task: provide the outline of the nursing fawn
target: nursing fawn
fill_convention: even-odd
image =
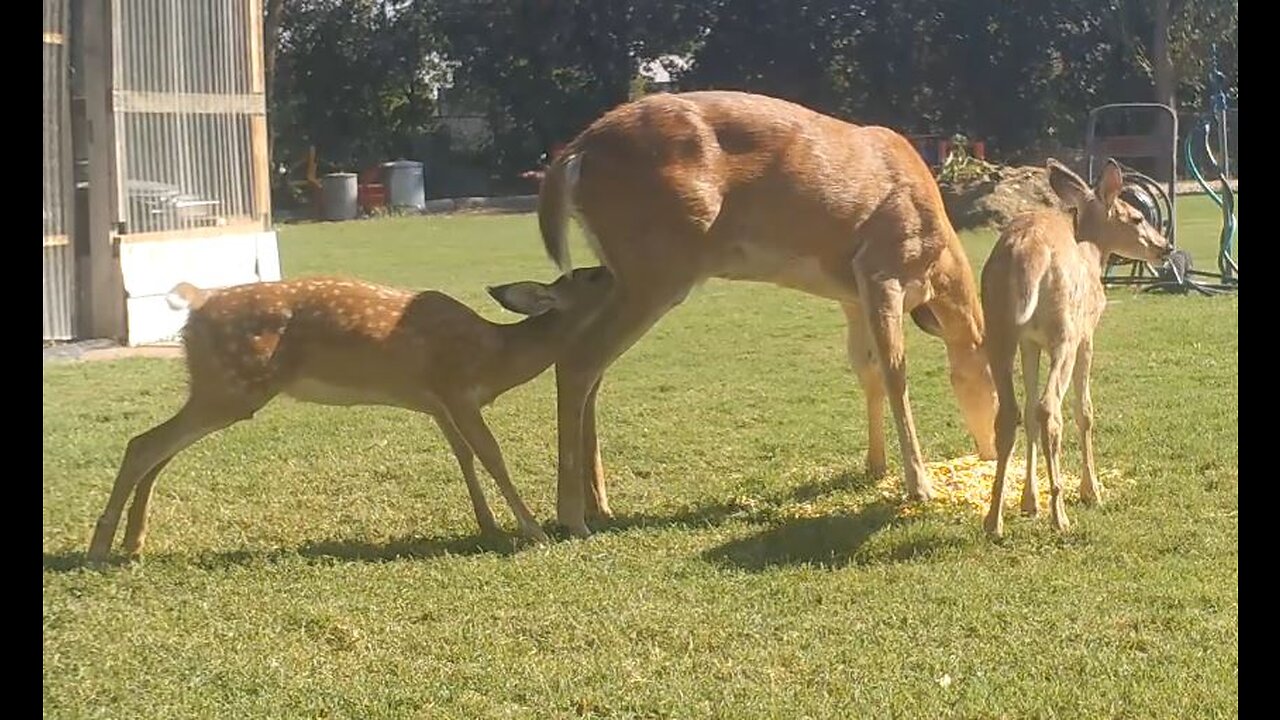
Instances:
[[[170,305],[190,310],[183,336],[190,382],[187,403],[170,419],[130,440],[112,491],[90,544],[89,559],[100,560],[108,556],[126,500],[132,495],[123,547],[130,556],[140,555],[147,531],[148,507],[157,475],[176,454],[212,432],[250,418],[279,393],[326,406],[379,405],[399,407],[433,416],[459,463],[481,531],[495,532],[498,528],[473,469],[476,455],[498,485],[526,537],[540,542],[547,538],[511,483],[500,449],[480,410],[507,390],[533,379],[554,362],[579,326],[592,316],[612,287],[612,276],[605,268],[577,269],[550,284],[526,281],[489,288],[490,294],[505,308],[531,317],[513,324],[492,323],[454,299],[437,291],[415,293],[348,279],[320,278],[258,283],[206,292],[183,282],[169,294]]]

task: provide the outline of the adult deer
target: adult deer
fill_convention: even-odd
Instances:
[[[924,501],[931,496],[908,397],[902,319],[907,312],[924,330],[943,339],[948,351],[952,383],[968,427],[982,457],[994,457],[993,431],[995,396],[982,346],[983,322],[970,265],[945,212],[938,187],[920,156],[903,137],[885,128],[856,126],[786,101],[742,92],[708,92],[652,95],[608,111],[572,141],[548,169],[539,198],[539,222],[547,255],[567,273],[571,265],[565,239],[568,219],[575,215],[597,256],[615,276],[614,290],[557,364],[559,445],[558,520],[574,534],[585,537],[587,502],[594,517],[610,516],[595,430],[595,399],[604,370],[701,281],[711,277],[774,283],[840,302],[847,320],[849,357],[866,395],[868,423],[867,470],[877,476],[886,470],[883,405],[887,395],[900,441],[907,493]]]
[[[124,541],[127,554],[139,555],[145,540],[149,502],[157,475],[176,454],[208,434],[249,418],[281,392],[302,401],[330,405],[387,405],[433,415],[460,465],[481,531],[497,533],[497,525],[474,471],[475,455],[496,481],[526,538],[541,541],[547,538],[511,483],[499,446],[480,412],[481,408],[509,389],[532,379],[552,364],[579,324],[595,312],[613,283],[605,268],[578,269],[551,284],[520,282],[489,288],[490,294],[507,309],[533,317],[514,324],[492,324],[458,301],[436,291],[414,293],[348,279],[315,278],[244,285],[206,292],[183,282],[170,295],[170,304],[191,309],[183,335],[190,381],[188,401],[174,417],[130,440],[112,491],[90,544],[89,559],[100,560],[108,555],[124,505],[133,494]]]
[[[1080,435],[1083,464],[1080,493],[1084,502],[1099,502],[1101,489],[1096,478],[1092,440],[1093,409],[1090,392],[1093,337],[1107,300],[1100,278],[1111,254],[1158,263],[1171,251],[1168,241],[1138,211],[1119,198],[1123,183],[1122,171],[1113,159],[1107,162],[1095,190],[1052,158],[1047,165],[1050,186],[1071,210],[1071,215],[1055,209],[1033,211],[1014,218],[1003,232],[982,271],[982,299],[987,325],[986,346],[998,395],[996,428],[997,468],[985,529],[994,536],[1002,535],[1004,484],[1018,423],[1018,412],[1013,381],[1013,360],[1020,350],[1025,390],[1026,470],[1022,510],[1034,516],[1038,510],[1036,479],[1036,444],[1038,440],[1046,458],[1051,486],[1051,516],[1060,531],[1068,528],[1059,458],[1061,442],[1061,406],[1069,381],[1075,388],[1075,418]],[[1049,353],[1049,367],[1044,390],[1037,393],[1041,349]]]

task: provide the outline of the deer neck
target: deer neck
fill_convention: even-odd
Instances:
[[[1079,239],[1077,243],[1077,250],[1090,268],[1093,275],[1100,277],[1104,271],[1108,260],[1111,253],[1100,244],[1092,240]]]
[[[1098,240],[1089,223],[1081,223],[1080,210],[1072,210],[1070,213],[1077,242],[1077,250],[1081,256],[1088,264],[1093,274],[1100,278],[1111,253]]]
[[[553,310],[515,323],[496,325],[503,347],[496,369],[497,385],[494,389],[501,392],[531,380],[557,360],[563,347],[571,336],[574,325],[569,314]]]

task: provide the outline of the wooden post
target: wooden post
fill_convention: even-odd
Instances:
[[[262,229],[266,230],[271,227],[270,171],[268,153],[267,119],[265,115],[255,115],[250,118],[251,139],[252,177],[255,216],[262,220]]]
[[[251,170],[255,216],[261,219],[264,230],[270,229],[271,223],[271,177],[269,140],[265,101],[266,94],[265,77],[263,24],[264,18],[262,0],[248,0],[248,19],[250,88],[263,102],[261,113],[250,116]]]
[[[250,84],[251,93],[263,93],[265,89],[263,30],[264,13],[261,0],[248,0],[248,41]]]
[[[84,0],[79,28],[73,28],[82,38],[78,67],[84,79],[87,155],[89,175],[85,252],[77,258],[80,312],[82,334],[89,337],[123,340],[127,335],[124,289],[115,239],[119,205],[115,150],[115,120],[112,107],[112,25],[111,0]]]

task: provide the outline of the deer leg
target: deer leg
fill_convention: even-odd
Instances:
[[[600,310],[580,332],[556,366],[559,464],[558,477],[557,519],[574,536],[585,537],[591,533],[585,522],[584,478],[588,459],[583,453],[588,446],[586,425],[588,398],[598,386],[607,367],[638,340],[671,308],[684,298],[693,282],[671,281],[668,275],[668,282],[663,286],[618,287],[610,295]],[[594,421],[590,434],[595,437]]]
[[[108,555],[126,500],[137,490],[126,529],[125,548],[127,553],[134,556],[140,554],[145,539],[148,510],[154,482],[161,469],[172,457],[208,434],[250,417],[265,401],[254,406],[213,404],[192,397],[172,418],[130,440],[106,506],[97,523],[88,554],[89,560],[100,561]]]
[[[860,272],[855,260],[858,286],[863,302],[863,310],[876,347],[878,359],[896,424],[902,455],[907,496],[917,500],[928,501],[932,495],[930,480],[924,467],[910,405],[906,373],[906,360],[903,334],[904,292],[899,280],[892,278],[878,278],[870,273]]]
[[[1102,488],[1097,479],[1096,474],[1092,439],[1093,411],[1090,388],[1090,382],[1092,355],[1092,339],[1085,339],[1081,343],[1077,352],[1073,381],[1075,396],[1075,418],[1080,437],[1083,460],[1083,471],[1080,488],[1081,500],[1087,504],[1096,504],[1101,502]]]
[[[850,362],[857,376],[865,397],[868,429],[868,442],[865,466],[865,472],[869,477],[877,479],[884,476],[887,470],[887,463],[884,414],[886,394],[881,370],[876,360],[874,341],[870,333],[865,315],[857,305],[846,303],[841,305],[846,318],[847,330],[847,351]]]
[[[1023,514],[1034,518],[1039,512],[1038,503],[1037,448],[1040,442],[1040,427],[1038,405],[1040,396],[1039,387],[1039,368],[1041,352],[1040,346],[1030,341],[1024,341],[1021,345],[1021,355],[1025,405],[1024,422],[1026,441],[1026,473],[1021,508]]]
[[[499,446],[475,404],[459,401],[447,402],[448,413],[454,425],[497,484],[517,520],[522,536],[538,542],[547,542],[547,537],[521,498],[511,481]]]
[[[487,503],[483,490],[475,473],[474,453],[450,418],[442,413],[433,417],[446,439],[457,461],[462,472],[477,522],[482,534],[498,535],[500,531],[494,516]]]
[[[147,520],[155,482],[158,476],[172,459],[171,456],[161,461],[143,476],[137,485],[133,495],[133,500],[129,508],[124,539],[124,547],[128,555],[133,556],[139,555],[145,543],[147,528]]]
[[[606,522],[614,517],[608,501],[605,476],[599,448],[596,423],[596,399],[602,380],[598,380],[587,396],[583,417],[584,457],[584,494],[587,519]]]
[[[988,513],[985,518],[984,528],[988,534],[998,538],[1003,534],[1003,498],[1009,463],[1012,455],[1018,423],[1018,406],[1013,383],[1013,356],[1018,347],[1010,343],[995,343],[988,337],[987,351],[997,395],[997,411],[995,423],[995,439],[997,454],[997,464]]]
[[[1073,368],[1076,353],[1074,348],[1058,345],[1050,350],[1050,365],[1045,388],[1038,407],[1041,434],[1051,485],[1051,516],[1055,527],[1061,532],[1069,528],[1063,495],[1063,482],[1060,465],[1061,436],[1062,432],[1061,405]]]

